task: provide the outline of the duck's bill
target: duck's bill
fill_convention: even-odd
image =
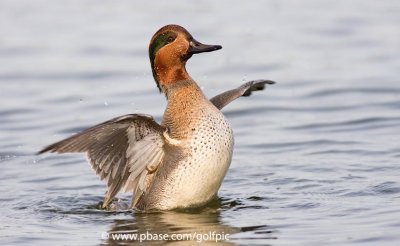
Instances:
[[[217,50],[222,49],[222,46],[220,45],[211,45],[203,44],[194,39],[190,41],[188,51],[189,55],[206,52],[211,52]]]

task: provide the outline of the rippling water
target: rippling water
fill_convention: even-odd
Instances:
[[[199,1],[194,4],[176,1],[155,4],[124,1],[42,1],[1,1],[0,16],[0,195],[0,241],[2,245],[45,244],[83,245],[127,243],[123,241],[102,238],[102,233],[210,233],[229,234],[226,245],[267,245],[397,245],[400,241],[400,72],[400,5],[398,1],[252,1],[248,3],[225,1]],[[236,146],[232,164],[219,193],[219,201],[205,208],[192,211],[164,212],[147,214],[130,211],[110,212],[98,210],[96,206],[103,197],[105,186],[94,174],[82,155],[33,155],[42,147],[92,125],[119,115],[143,112],[161,118],[165,104],[163,96],[159,95],[152,79],[147,53],[148,40],[158,28],[169,23],[177,23],[187,27],[199,41],[224,45],[221,51],[195,56],[189,61],[188,69],[209,97],[239,85],[245,80],[264,78],[276,80],[277,84],[249,98],[241,98],[223,110],[235,131]],[[129,201],[129,194],[120,194],[119,198]],[[171,243],[185,245],[189,242],[175,241]],[[164,241],[146,241],[157,245]]]

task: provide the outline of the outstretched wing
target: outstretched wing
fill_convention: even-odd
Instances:
[[[274,81],[266,80],[253,80],[255,81],[251,81],[247,82],[239,87],[235,89],[227,91],[216,96],[210,99],[211,102],[219,109],[221,109],[228,104],[239,97],[244,96],[250,96],[253,91],[263,90],[264,89],[266,84],[272,84],[276,83]]]
[[[164,148],[165,140],[163,134],[166,129],[162,126],[155,122],[153,118],[145,115],[135,114],[130,114],[112,119],[87,129],[82,132],[48,146],[38,153],[51,152],[63,153],[72,152],[86,152],[89,160],[93,168],[102,180],[106,180],[108,188],[103,204],[105,208],[112,199],[122,188],[126,191],[130,191],[134,192],[134,198],[141,195],[145,188],[146,177],[148,173],[154,172],[162,161],[164,156]]]

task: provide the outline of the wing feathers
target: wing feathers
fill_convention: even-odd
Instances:
[[[234,100],[242,96],[250,96],[253,91],[262,90],[264,89],[266,84],[272,84],[276,83],[274,81],[266,80],[253,80],[255,81],[250,81],[246,83],[235,89],[230,90],[220,94],[210,99],[210,100],[214,105],[216,108],[221,109],[228,104]]]
[[[106,181],[108,188],[106,196],[104,200],[103,207],[107,206],[112,199],[121,189],[134,192],[133,202],[137,200],[134,196],[140,196],[147,186],[147,180],[148,170],[154,172],[162,161],[164,157],[164,140],[163,133],[166,129],[157,123],[150,116],[135,114],[131,114],[115,118],[92,127],[63,140],[48,146],[39,152],[39,154],[46,152],[56,152],[60,153],[73,152],[86,152],[89,160],[96,173],[101,179]]]

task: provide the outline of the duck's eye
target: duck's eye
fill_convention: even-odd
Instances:
[[[168,43],[169,43],[173,42],[175,38],[171,36],[170,35],[167,39]]]

